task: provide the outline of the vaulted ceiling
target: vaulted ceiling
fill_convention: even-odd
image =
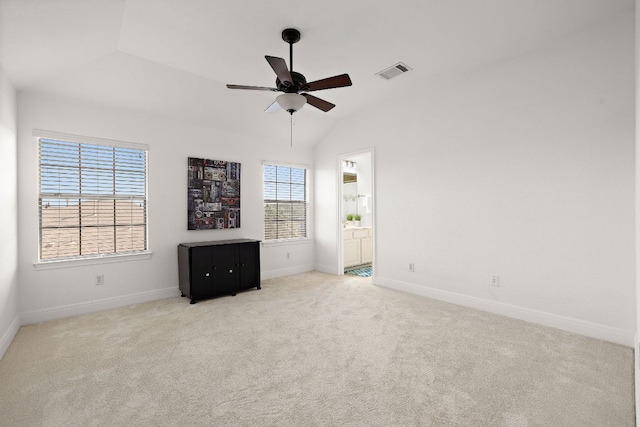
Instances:
[[[291,26],[301,31],[303,37],[294,47],[294,69],[304,74],[309,81],[349,72],[354,86],[313,93],[338,106],[326,114],[308,105],[296,114],[295,143],[315,145],[337,122],[396,97],[417,96],[449,80],[500,59],[528,52],[555,39],[626,13],[633,14],[634,0],[397,0],[393,2],[374,0],[311,0],[307,1],[195,0],[0,0],[0,63],[18,90],[50,94],[88,103],[146,113],[197,125],[277,140],[289,141],[289,116],[286,112],[264,113],[278,93],[228,90],[225,83],[274,87],[275,76],[263,55],[278,56],[289,60],[288,46],[281,38],[281,31]],[[414,70],[387,82],[374,74],[401,60]]]

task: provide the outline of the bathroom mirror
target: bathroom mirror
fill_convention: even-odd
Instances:
[[[343,183],[348,183],[357,182],[357,173],[345,172],[343,174]]]

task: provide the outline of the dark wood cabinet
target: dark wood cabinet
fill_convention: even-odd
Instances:
[[[260,241],[247,239],[191,243],[182,243],[178,245],[179,280],[179,288],[182,295],[190,298],[193,305],[198,300],[206,299],[222,295],[235,295],[237,291],[253,288],[260,289]]]

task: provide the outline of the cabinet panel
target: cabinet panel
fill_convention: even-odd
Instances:
[[[211,246],[211,260],[213,271],[213,278],[212,283],[215,294],[235,294],[239,289],[235,275],[239,274],[236,267],[235,258],[235,251],[225,246]]]
[[[359,239],[357,238],[364,238],[368,237],[368,229],[359,229],[357,230],[353,230],[353,238]]]
[[[238,245],[238,258],[239,280],[239,286],[240,290],[255,287],[260,288],[260,264],[259,243],[247,244]]]
[[[200,248],[192,248],[190,256],[191,269],[190,276],[190,284],[189,295],[194,299],[203,299],[212,297],[214,294],[212,283],[213,283],[213,268],[211,260],[211,250],[207,247],[202,247]]]
[[[363,264],[372,262],[373,258],[373,239],[370,237],[361,239],[361,263]]]
[[[348,267],[360,264],[360,239],[352,239],[350,240],[344,240],[344,266]]]

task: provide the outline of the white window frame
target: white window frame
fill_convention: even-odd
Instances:
[[[310,231],[311,209],[311,184],[312,171],[309,165],[279,162],[275,161],[263,161],[262,174],[263,181],[262,185],[263,195],[263,215],[264,213],[265,196],[264,192],[265,188],[264,175],[264,166],[271,166],[305,169],[305,190],[306,224],[305,237],[301,237],[277,239],[266,239],[265,233],[266,225],[266,220],[263,216],[263,246],[273,246],[293,244],[303,244],[311,242]]]
[[[37,262],[33,264],[36,269],[58,268],[71,266],[115,262],[140,259],[150,259],[152,254],[149,248],[149,227],[148,214],[149,198],[148,194],[149,182],[149,145],[101,138],[90,137],[42,130],[32,131],[38,147],[37,171],[38,175],[38,184],[36,206],[38,210],[38,247]],[[136,149],[145,151],[146,158],[145,175],[145,191],[144,198],[146,205],[144,221],[145,231],[145,250],[96,254],[45,259],[40,259],[41,253],[42,232],[39,201],[42,196],[40,178],[41,170],[40,147],[40,139],[47,139],[80,144],[102,145],[111,147]]]

